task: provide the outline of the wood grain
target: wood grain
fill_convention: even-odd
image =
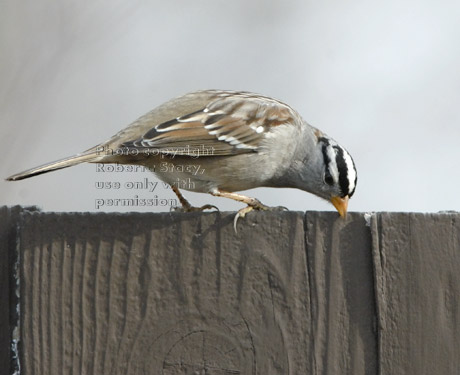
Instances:
[[[460,374],[460,214],[443,214],[383,213],[373,217],[372,225],[373,247],[376,270],[376,286],[378,302],[380,374]]]
[[[346,220],[340,219],[333,213],[315,213],[306,213],[307,259],[311,300],[310,306],[312,327],[310,361],[314,366],[313,374],[375,374],[377,370],[377,355],[375,317],[375,304],[373,282],[372,254],[370,250],[372,242],[369,229],[362,214],[349,214]]]
[[[23,367],[26,374],[174,374],[182,373],[235,374],[296,374],[309,369],[310,335],[309,300],[302,215],[298,213],[284,213],[275,215],[255,215],[235,234],[232,227],[233,215],[134,214],[124,215],[30,214],[25,220],[21,238],[22,266],[22,314]]]
[[[11,240],[1,253],[16,251],[19,237],[20,273],[21,370],[23,374],[212,374],[284,375],[311,374],[401,374],[410,375],[437,374],[458,375],[460,371],[460,214],[431,214],[381,213],[369,215],[351,213],[344,221],[333,212],[273,212],[251,213],[239,223],[237,235],[233,229],[233,214],[224,213],[196,214],[90,214],[29,212],[25,210],[0,233]],[[6,267],[0,264],[1,296],[11,295],[11,278],[5,278]],[[0,341],[8,342],[4,335],[7,323],[0,321]],[[0,314],[6,315],[3,303]],[[2,350],[0,360],[7,358]]]
[[[0,259],[3,261],[0,261],[0,316],[0,375],[9,375],[10,371],[10,345],[11,341],[10,320],[10,310],[11,306],[10,301],[10,277],[9,246],[10,238],[9,239],[10,226],[10,210],[6,207],[0,207]]]
[[[18,262],[18,236],[20,217],[24,211],[30,212],[38,210],[34,207],[19,207],[21,206],[7,207],[0,207],[0,375],[7,375],[15,373],[20,370],[20,365],[18,355],[18,344],[19,336],[18,325],[19,319],[18,312],[19,298],[17,284],[19,282],[17,266]]]

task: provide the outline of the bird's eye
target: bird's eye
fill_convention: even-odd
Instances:
[[[324,174],[324,176],[323,178],[325,183],[329,185],[333,185],[334,181],[332,176],[328,170],[326,170]]]

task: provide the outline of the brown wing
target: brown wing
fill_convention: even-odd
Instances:
[[[221,91],[215,94],[205,107],[198,110],[159,124],[151,128],[141,137],[133,141],[125,142],[121,146],[129,149],[146,150],[150,149],[165,154],[184,155],[195,156],[198,149],[208,149],[212,151],[208,155],[230,155],[238,153],[253,152],[257,150],[262,140],[271,129],[282,124],[294,123],[294,113],[290,107],[276,100],[254,94]]]

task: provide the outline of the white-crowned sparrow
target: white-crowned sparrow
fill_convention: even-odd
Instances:
[[[243,216],[252,209],[270,209],[255,199],[234,192],[259,187],[289,187],[304,190],[332,202],[341,216],[345,216],[349,199],[356,189],[357,175],[354,163],[349,153],[324,133],[306,123],[296,111],[289,106],[275,99],[247,92],[208,90],[194,92],[169,101],[141,117],[106,141],[82,153],[10,176],[6,180],[19,180],[84,162],[134,164],[146,166],[155,171],[159,178],[172,186],[186,211],[195,210],[180,193],[178,182],[185,180],[194,182],[185,189],[234,199],[248,205],[237,213],[236,219]],[[158,168],[159,163],[170,162],[172,168]],[[207,205],[198,209],[213,207]],[[201,173],[195,173],[198,167]]]

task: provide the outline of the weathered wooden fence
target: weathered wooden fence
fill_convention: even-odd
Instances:
[[[0,375],[17,372],[23,374],[246,374],[250,375],[293,374],[460,374],[460,213],[435,214],[383,213],[368,215],[353,212],[343,221],[335,213],[311,212],[252,213],[238,223],[238,234],[232,228],[233,213],[161,214],[113,214],[43,213],[36,210],[17,207],[0,209]]]

